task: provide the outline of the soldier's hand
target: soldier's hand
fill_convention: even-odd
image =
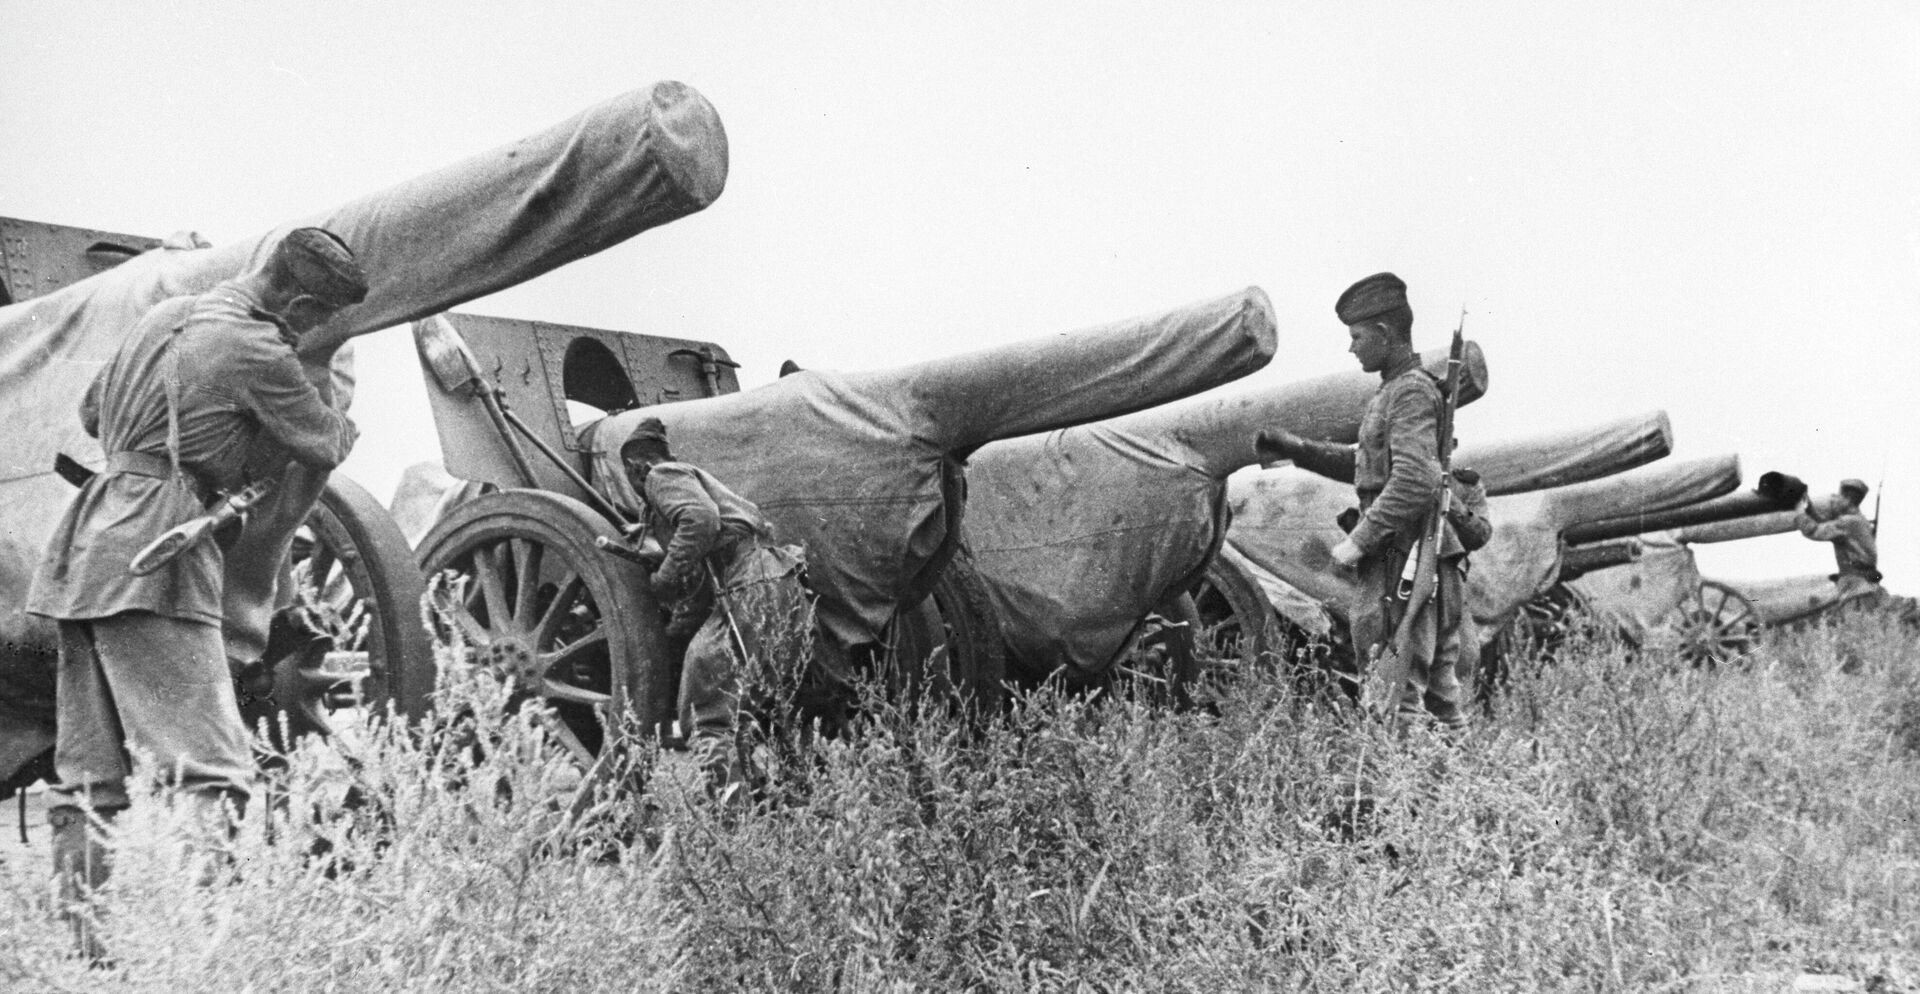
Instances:
[[[1349,538],[1344,538],[1333,547],[1330,553],[1333,562],[1339,567],[1352,568],[1358,565],[1364,556],[1362,550]]]
[[[1285,429],[1264,429],[1256,433],[1254,443],[1256,454],[1264,461],[1271,462],[1296,460],[1307,447],[1307,440]]]

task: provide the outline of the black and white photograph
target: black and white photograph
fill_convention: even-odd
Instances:
[[[1557,4],[1366,2],[364,2],[0,0],[0,989],[16,992],[1727,992],[1920,992],[1920,243],[1920,6],[1892,0]]]

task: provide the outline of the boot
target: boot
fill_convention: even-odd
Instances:
[[[111,873],[111,853],[103,834],[117,813],[110,810],[95,811],[91,819],[85,810],[71,805],[51,807],[48,815],[60,918],[69,924],[74,936],[77,950],[93,967],[112,967],[112,962],[99,935],[99,911],[94,897],[106,883]]]

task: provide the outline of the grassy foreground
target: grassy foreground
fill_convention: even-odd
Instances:
[[[1036,693],[978,735],[949,720],[881,714],[857,736],[824,744],[782,769],[783,804],[738,816],[719,811],[663,756],[647,804],[605,803],[569,825],[579,774],[546,744],[536,718],[508,713],[485,687],[462,690],[479,737],[495,745],[476,756],[471,734],[370,735],[363,758],[377,806],[342,811],[345,769],[318,751],[291,757],[288,815],[267,834],[256,817],[236,844],[237,872],[207,888],[193,884],[164,797],[131,811],[102,926],[121,970],[90,973],[73,959],[44,889],[0,895],[0,988],[9,991],[1068,991],[1409,990],[1778,991],[1803,973],[1844,974],[1865,990],[1920,990],[1920,651],[1897,631],[1860,622],[1777,637],[1743,668],[1701,673],[1595,643],[1517,673],[1498,713],[1452,744],[1423,733],[1402,738],[1346,710],[1292,699],[1282,680],[1240,682],[1211,714]]]

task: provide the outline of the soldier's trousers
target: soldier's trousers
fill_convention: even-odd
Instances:
[[[812,615],[809,596],[801,581],[802,561],[795,548],[754,545],[742,548],[727,571],[711,612],[689,643],[683,667],[678,712],[690,752],[715,788],[742,781],[747,767],[739,732],[741,710],[764,710],[792,704],[806,680]]]
[[[162,780],[209,801],[230,800],[237,806],[246,802],[254,770],[248,734],[240,719],[221,630],[218,625],[170,618],[146,612],[128,612],[101,619],[59,622],[61,638],[56,695],[58,718],[54,766],[61,783],[52,790],[54,807],[90,806],[110,812],[128,806],[127,782],[135,755],[150,763]]]
[[[1465,590],[1464,559],[1456,558],[1441,562],[1435,595],[1412,621],[1404,661],[1405,678],[1393,689],[1395,709],[1402,714],[1429,713],[1446,725],[1457,725],[1465,721],[1460,708],[1462,689],[1458,666],[1461,653],[1462,610]],[[1365,631],[1355,630],[1355,645],[1364,659],[1372,659],[1391,650],[1387,649],[1407,606],[1396,592],[1408,554],[1394,548],[1363,562],[1362,588],[1377,592],[1380,608]]]

